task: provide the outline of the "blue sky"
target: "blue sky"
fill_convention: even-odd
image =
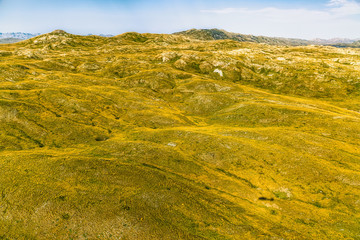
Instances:
[[[335,37],[360,38],[360,0],[298,0],[293,1],[277,0],[255,0],[251,1],[233,0],[118,0],[0,0],[0,32],[20,32],[44,33],[57,29],[63,29],[74,34],[86,34],[90,33],[97,34],[118,34],[129,31],[160,33],[169,33],[194,28],[218,28],[239,33],[271,36],[292,37],[309,39],[316,38],[330,38]]]

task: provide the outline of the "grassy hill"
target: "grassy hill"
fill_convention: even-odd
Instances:
[[[275,46],[229,40],[206,41],[194,40],[182,35],[172,35],[128,33],[109,38],[94,36],[75,36],[60,30],[18,43],[0,46],[0,204],[0,239],[337,239],[360,239],[360,147],[359,143],[360,129],[360,50],[309,46]]]

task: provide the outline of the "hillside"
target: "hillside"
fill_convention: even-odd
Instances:
[[[318,39],[308,40],[292,38],[271,37],[261,36],[248,35],[236,33],[229,32],[224,30],[216,29],[191,29],[189,30],[175,33],[173,34],[186,36],[195,39],[208,41],[213,40],[223,40],[227,39],[241,42],[245,42],[262,43],[271,45],[290,46],[295,46],[318,45],[330,45],[336,47],[359,47],[356,43],[358,40],[342,38],[324,39]]]
[[[355,39],[341,38],[323,39],[322,39],[316,38],[318,39],[314,39],[310,41],[313,42],[314,45],[323,45],[340,44],[350,44],[354,42],[359,40],[360,39]]]
[[[97,36],[77,36],[59,30],[21,42],[0,46],[0,217],[0,239],[334,239],[360,239],[360,95],[360,50],[354,49],[313,46],[277,46],[229,40],[202,41],[179,35],[127,33],[109,38]]]
[[[14,38],[2,38],[4,39],[0,39],[0,44],[3,44],[14,43],[22,41],[22,39]]]
[[[350,43],[332,44],[334,45],[331,45],[335,47],[346,48],[360,48],[360,40],[358,41],[357,41]]]
[[[202,40],[222,40],[227,39],[242,42],[264,43],[271,45],[284,45],[295,46],[308,45],[314,43],[309,41],[301,39],[285,38],[268,37],[262,36],[247,35],[235,33],[228,32],[224,30],[214,29],[191,29],[189,30],[175,33],[173,34],[179,35],[183,35],[192,38]]]

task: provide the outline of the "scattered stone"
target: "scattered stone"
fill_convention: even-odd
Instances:
[[[214,72],[215,73],[217,73],[221,76],[219,77],[223,77],[223,71],[219,69],[215,69]]]
[[[176,147],[178,145],[175,143],[171,142],[166,145],[173,147]]]

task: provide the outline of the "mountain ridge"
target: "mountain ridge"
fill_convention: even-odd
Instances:
[[[0,39],[7,38],[12,38],[21,39],[23,40],[35,37],[40,35],[40,33],[33,34],[33,33],[14,32],[10,33],[0,33]]]
[[[266,43],[266,44],[275,45],[303,46],[308,45],[329,45],[337,47],[346,47],[348,43],[350,47],[354,47],[354,43],[360,39],[336,38],[328,39],[324,39],[316,38],[318,39],[307,40],[295,38],[275,37],[259,36],[228,32],[228,31],[220,29],[197,29],[193,29],[172,33],[175,35],[181,35],[200,40],[231,40],[243,42]],[[17,32],[15,33],[0,33],[0,39],[2,39],[2,43],[11,43],[36,37],[43,34],[37,33],[37,34]],[[116,36],[109,34],[100,34],[98,35],[89,34],[85,35],[78,35],[81,36],[97,36],[106,37],[110,38]]]
[[[212,40],[229,39],[242,42],[246,41],[249,42],[262,43],[266,43],[272,45],[285,45],[294,46],[317,45],[324,45],[345,44],[349,44],[354,42],[359,39],[334,38],[330,39],[319,39],[307,40],[295,38],[276,37],[272,37],[249,35],[229,32],[225,30],[219,29],[213,28],[215,29],[192,29],[180,32],[173,33],[179,35],[183,35],[197,39],[204,40]]]
[[[241,42],[247,42],[264,43],[276,45],[308,45],[308,41],[300,39],[280,38],[272,37],[258,36],[241,34],[228,32],[224,30],[216,29],[192,29],[181,32],[177,32],[173,34],[179,35],[183,35],[197,39],[202,40],[215,40],[226,39],[233,40]]]

